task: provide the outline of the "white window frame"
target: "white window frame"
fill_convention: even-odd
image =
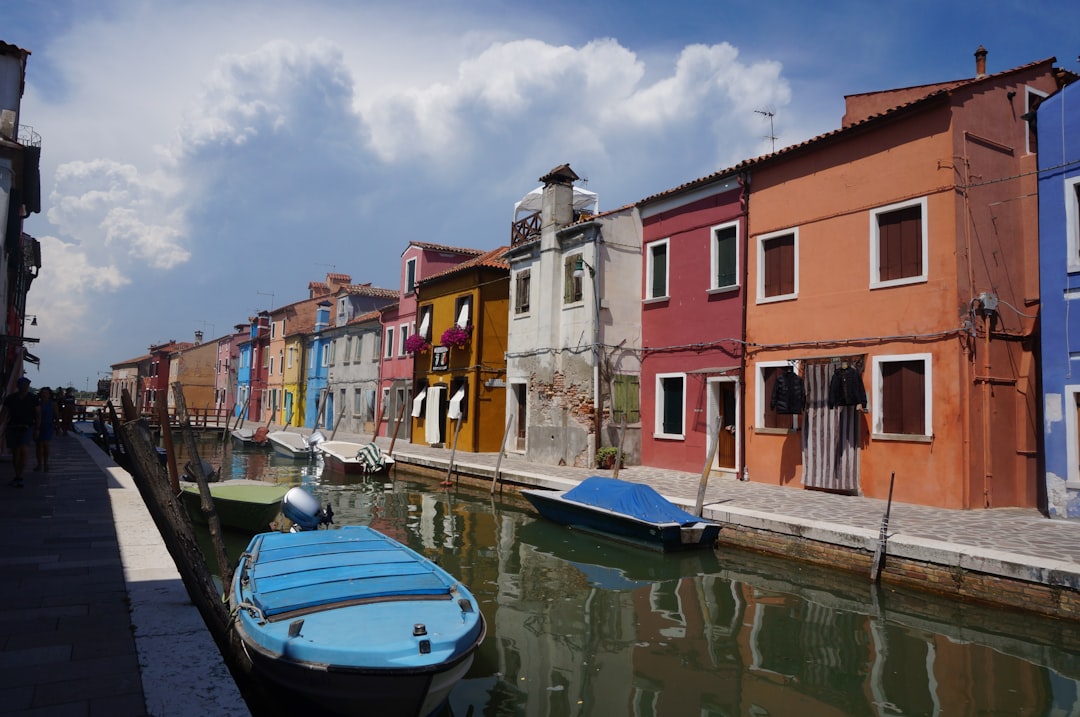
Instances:
[[[767,427],[764,423],[765,410],[772,398],[766,394],[765,386],[764,369],[786,367],[791,365],[790,361],[784,360],[782,361],[760,361],[755,363],[754,389],[755,393],[755,399],[754,404],[755,408],[754,427],[756,432],[771,433],[781,433],[786,434],[796,432],[801,428],[801,414],[792,415],[792,428]]]
[[[276,322],[270,320],[270,338],[272,339],[276,338],[277,333],[276,328]]]
[[[388,359],[394,358],[394,352],[395,348],[394,339],[394,326],[389,326],[385,328],[384,349],[384,357]]]
[[[1072,489],[1080,489],[1080,446],[1077,432],[1080,428],[1077,422],[1077,401],[1080,396],[1080,385],[1065,385],[1064,390],[1064,406],[1066,433],[1068,468],[1068,473],[1066,477],[1066,487]]]
[[[799,261],[800,257],[799,244],[799,227],[795,227],[759,235],[756,241],[757,267],[757,294],[756,303],[763,304],[796,299],[799,293],[799,280],[800,272]],[[765,297],[765,276],[764,265],[765,243],[770,240],[782,237],[793,235],[793,293]]]
[[[929,241],[928,218],[928,204],[926,196],[915,199],[884,206],[871,210],[869,218],[870,253],[870,288],[873,289],[920,283],[925,283],[928,279],[928,245]],[[884,281],[880,280],[880,232],[879,219],[881,215],[908,208],[913,206],[920,206],[921,235],[922,249],[921,253],[922,261],[920,275]]]
[[[710,245],[711,267],[709,293],[735,290],[740,287],[742,254],[740,237],[741,233],[738,220],[711,226],[710,231]],[[720,258],[718,248],[718,232],[733,227],[735,231],[735,278],[734,283],[722,286],[718,284],[717,280]]]
[[[1067,270],[1071,272],[1080,271],[1080,200],[1077,193],[1080,189],[1080,175],[1064,179],[1064,189],[1066,232],[1068,256],[1067,261]]]
[[[358,362],[362,359],[363,351],[362,352],[364,341],[364,334],[360,334],[355,337],[355,348],[354,353],[353,360]]]
[[[654,408],[654,438],[670,440],[685,440],[685,436],[687,420],[686,409],[687,387],[687,374],[683,372],[657,373],[655,379]],[[681,399],[682,432],[678,434],[663,433],[663,409],[664,401],[661,400],[663,378],[681,378],[683,387]]]
[[[531,280],[531,267],[516,271],[513,275],[514,279],[512,285],[514,294],[513,298],[512,311],[514,318],[521,318],[529,316],[531,312],[532,293]],[[523,311],[519,311],[520,302],[519,297],[521,283],[523,278],[527,280],[526,283],[528,287],[529,295],[529,307]]]
[[[329,366],[329,343],[324,343],[320,346],[321,360],[321,364],[324,368]]]
[[[872,438],[876,440],[929,441],[933,436],[933,396],[932,353],[913,353],[911,354],[895,354],[874,356],[871,361],[872,371],[871,380],[872,384],[870,400],[871,410]],[[882,398],[883,382],[881,367],[885,363],[908,362],[922,361],[924,365],[924,434],[887,434],[882,431],[883,414],[883,402]]]
[[[646,259],[646,272],[644,292],[645,302],[663,301],[669,299],[671,290],[670,277],[671,258],[670,237],[650,242],[645,245]],[[666,258],[665,267],[664,285],[665,293],[659,297],[650,295],[654,282],[654,249],[663,246]]]
[[[563,275],[564,279],[563,296],[563,307],[575,307],[583,305],[585,300],[584,281],[583,276],[574,276],[575,270],[572,268],[568,274],[565,269],[568,265],[575,266],[578,261],[582,262],[584,271],[584,257],[582,252],[575,253],[564,256],[564,268]],[[573,294],[580,285],[581,292],[580,298],[567,298],[569,294]],[[570,287],[565,286],[566,281],[572,282],[574,286]],[[571,292],[569,288],[575,289]]]
[[[409,323],[399,324],[398,355],[399,357],[403,357],[407,356],[407,352],[405,349],[405,344],[411,332]]]
[[[417,270],[417,258],[413,257],[405,261],[405,273],[403,278],[405,283],[404,292],[407,295],[413,294],[416,289],[416,285],[418,281]],[[410,265],[412,268],[412,283],[410,287],[409,283]]]

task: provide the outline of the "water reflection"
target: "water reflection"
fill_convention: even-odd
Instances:
[[[369,524],[434,559],[467,584],[479,600],[490,630],[467,678],[452,693],[449,712],[454,715],[604,716],[613,715],[931,715],[976,714],[1079,715],[1080,707],[1080,626],[890,589],[874,591],[865,578],[737,551],[662,555],[598,539],[538,520],[525,502],[461,486],[448,490],[399,466],[393,478],[373,480],[329,474],[318,464],[300,464],[265,453],[234,452],[225,447],[215,464],[229,464],[231,474],[299,484],[333,507],[338,524]]]

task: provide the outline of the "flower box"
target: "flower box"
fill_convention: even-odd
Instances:
[[[457,348],[464,348],[470,339],[473,327],[470,325],[462,327],[455,324],[444,331],[441,338],[442,345],[451,346]]]

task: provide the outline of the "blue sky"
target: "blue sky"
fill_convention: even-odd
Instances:
[[[839,127],[846,94],[971,77],[976,47],[986,46],[990,73],[1055,56],[1060,67],[1080,73],[1080,2],[790,2],[627,1],[535,3],[311,0],[301,3],[272,0],[11,0],[0,5],[0,39],[30,51],[21,120],[42,135],[43,209],[25,228],[42,242],[43,266],[27,300],[42,366],[28,369],[35,384],[90,386],[116,362],[142,355],[152,343],[221,336],[256,312],[305,298],[308,284],[331,271],[396,290],[401,252],[410,240],[488,249],[507,243],[513,206],[550,168],[569,162],[606,209],[616,208],[768,151],[769,122],[758,110],[772,111],[777,149]]]

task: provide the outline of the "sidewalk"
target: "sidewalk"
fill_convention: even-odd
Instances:
[[[4,587],[0,602],[0,712],[38,717],[99,716],[104,717],[189,717],[246,715],[250,714],[201,617],[191,600],[131,477],[89,440],[71,434],[53,439],[50,472],[27,472],[23,489],[7,486],[14,474],[9,454],[0,459],[0,515],[5,529],[0,534],[0,576]]]

